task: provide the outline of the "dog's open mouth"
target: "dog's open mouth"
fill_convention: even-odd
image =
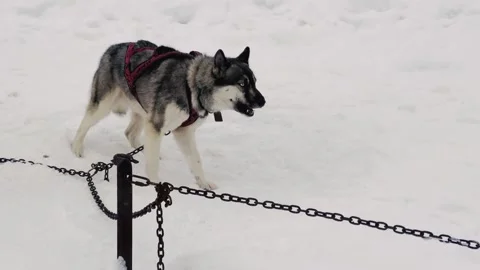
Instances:
[[[235,109],[236,111],[245,115],[249,117],[252,117],[254,115],[254,111],[252,107],[248,106],[248,105],[241,102],[237,102],[235,105]]]

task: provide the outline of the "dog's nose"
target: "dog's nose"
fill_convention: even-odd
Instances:
[[[258,94],[255,100],[259,108],[263,107],[265,105],[266,101],[264,97],[262,96],[264,95]]]

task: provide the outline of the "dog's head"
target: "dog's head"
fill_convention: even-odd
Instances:
[[[210,107],[212,111],[217,111],[231,109],[250,117],[254,115],[254,109],[263,107],[266,102],[264,97],[257,88],[255,76],[249,65],[250,48],[246,47],[241,54],[234,58],[227,58],[221,49],[218,50],[213,58],[213,67],[212,74],[214,78],[214,87],[211,98]]]

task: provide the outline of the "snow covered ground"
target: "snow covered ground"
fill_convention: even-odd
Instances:
[[[250,119],[232,112],[224,113],[224,123],[210,121],[198,130],[198,141],[208,179],[220,185],[217,191],[267,199],[398,224],[468,239],[480,240],[480,158],[480,99],[478,77],[480,58],[480,0],[224,0],[128,1],[18,0],[1,2],[0,156],[23,158],[86,171],[92,162],[108,161],[115,153],[131,151],[123,132],[129,120],[112,115],[91,130],[85,141],[85,158],[75,158],[68,146],[83,114],[91,78],[101,53],[112,43],[145,39],[187,51],[196,50],[211,54],[221,47],[229,56],[236,56],[247,44],[251,49],[251,65],[257,76],[259,88],[267,99],[266,107]],[[333,270],[480,269],[480,251],[332,221],[172,193],[174,204],[165,210],[166,268],[170,270],[271,269]],[[0,165],[0,265],[2,269],[116,269],[116,225],[98,210],[84,181],[78,177],[59,174],[47,168],[17,164]],[[156,255],[155,215],[151,214],[134,222],[134,269],[155,269]],[[184,161],[170,136],[162,144],[161,178],[174,184],[196,187]],[[113,169],[111,182],[95,181],[106,205],[115,210],[115,174]],[[135,188],[133,205],[137,209],[153,199],[154,190]],[[143,156],[139,153],[140,164],[134,167],[135,173],[144,175]]]

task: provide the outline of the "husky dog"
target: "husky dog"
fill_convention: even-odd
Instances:
[[[133,148],[140,148],[139,135],[144,130],[144,149],[147,177],[154,182],[159,182],[158,165],[160,158],[160,147],[163,135],[171,131],[178,146],[185,158],[198,186],[204,189],[211,190],[216,188],[215,184],[206,180],[200,156],[196,146],[195,131],[205,120],[209,114],[227,110],[233,110],[249,117],[254,116],[254,109],[264,107],[266,100],[256,87],[256,79],[249,65],[250,48],[246,47],[237,57],[227,57],[220,48],[214,56],[187,54],[166,46],[157,46],[149,41],[141,40],[134,43],[122,43],[111,45],[103,54],[93,78],[89,103],[71,146],[72,152],[79,157],[83,157],[84,139],[89,129],[112,112],[121,116],[131,109],[131,119],[124,133]],[[129,67],[140,67],[159,54],[161,59],[153,60],[140,71],[133,75]]]

